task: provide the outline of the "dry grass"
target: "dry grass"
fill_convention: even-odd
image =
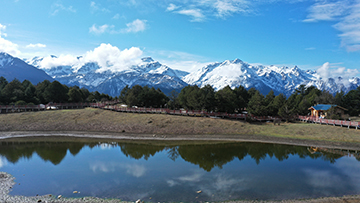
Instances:
[[[348,142],[353,142],[360,143],[360,130],[353,129],[349,129],[346,127],[342,127],[329,125],[325,125],[305,123],[299,123],[283,124],[279,126],[269,125],[261,125],[259,134],[280,137],[284,137],[300,139],[321,140],[327,141]]]
[[[121,132],[145,134],[182,135],[257,135],[288,138],[319,140],[360,143],[360,130],[315,124],[310,124],[302,123],[274,125],[270,123],[258,123],[252,124],[237,120],[230,120],[195,117],[180,116],[153,114],[122,113],[97,109],[87,108],[80,110],[63,110],[36,112],[29,112],[9,114],[0,114],[0,131],[83,131],[106,132]]]

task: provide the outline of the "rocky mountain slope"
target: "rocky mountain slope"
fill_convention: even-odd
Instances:
[[[47,74],[42,70],[40,70],[31,65],[27,64],[27,63],[20,59],[3,52],[0,52],[0,76],[2,76],[6,78],[9,82],[15,79],[17,79],[22,82],[25,79],[30,81],[31,83],[36,84],[45,80],[53,81],[54,79]]]
[[[181,78],[189,73],[186,72],[172,69],[167,66],[163,65],[149,57],[143,58],[139,64],[131,66],[124,70],[116,72],[108,71],[100,71],[100,66],[95,62],[91,62],[79,65],[80,64],[75,64],[72,66],[56,66],[49,69],[41,66],[41,62],[43,58],[36,57],[26,62],[45,71],[56,80],[62,83],[70,86],[75,85],[89,89],[91,91],[97,91],[114,96],[118,96],[123,88],[127,85],[131,86],[135,85],[139,85],[143,86],[147,85],[150,87],[160,88],[163,92],[168,93],[174,90],[180,91],[184,87],[187,85]]]
[[[194,72],[189,74],[183,78],[185,82],[191,85],[197,85],[201,87],[209,84],[218,90],[228,85],[232,88],[242,85],[246,88],[254,87],[265,95],[272,89],[276,94],[283,93],[288,96],[292,94],[294,90],[300,85],[303,84],[307,86],[314,86],[322,90],[326,90],[332,93],[335,93],[341,91],[347,92],[354,89],[360,85],[360,78],[353,78],[346,80],[340,77],[334,78],[322,79],[316,71],[306,70],[308,71],[302,70],[296,66],[292,68],[287,67],[265,66],[254,66],[237,59],[231,61],[228,60],[220,63],[212,63]]]

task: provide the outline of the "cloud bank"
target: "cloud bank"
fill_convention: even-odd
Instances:
[[[344,84],[344,85],[348,85],[349,84],[349,80],[358,74],[359,74],[359,71],[356,69],[348,69],[344,67],[340,67],[336,65],[333,65],[328,62],[326,62],[320,67],[316,70],[318,74],[321,78],[325,80],[331,78],[335,79],[339,77],[341,77]]]
[[[48,69],[58,66],[74,66],[75,68],[79,68],[87,63],[91,62],[95,62],[101,67],[96,71],[101,72],[107,71],[116,72],[124,70],[131,66],[140,62],[140,58],[143,53],[141,49],[137,47],[132,47],[129,49],[120,50],[119,48],[110,44],[106,44],[102,43],[99,47],[97,47],[93,50],[86,52],[82,57],[78,57],[70,55],[61,55],[58,57],[53,57],[49,56],[44,58],[39,64],[41,68]]]

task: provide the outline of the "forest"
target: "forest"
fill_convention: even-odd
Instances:
[[[0,105],[28,105],[47,104],[51,102],[56,103],[69,103],[88,102],[92,102],[114,100],[111,96],[97,92],[90,92],[84,88],[80,88],[77,86],[69,87],[60,83],[57,81],[49,82],[51,81],[45,80],[37,85],[33,85],[30,81],[26,80],[22,82],[16,79],[10,82],[7,81],[4,77],[0,77]]]
[[[46,104],[50,102],[58,103],[79,102],[97,102],[115,100],[119,99],[119,102],[131,106],[161,108],[178,109],[182,108],[190,110],[202,110],[210,112],[216,112],[239,113],[247,112],[256,116],[279,116],[287,120],[291,120],[298,115],[308,115],[310,107],[317,104],[331,104],[338,105],[347,109],[347,113],[351,116],[358,116],[360,113],[360,87],[347,93],[339,92],[334,95],[324,90],[320,90],[313,86],[307,87],[304,85],[299,86],[288,98],[282,94],[276,96],[272,90],[266,95],[264,95],[254,88],[247,89],[242,86],[232,89],[228,86],[216,91],[209,85],[202,87],[188,85],[179,92],[173,91],[167,96],[159,89],[152,87],[136,85],[131,87],[127,86],[121,90],[121,94],[117,97],[112,97],[106,94],[101,94],[96,91],[91,93],[87,89],[76,86],[69,87],[56,81],[52,82],[46,80],[36,85],[27,80],[21,81],[15,79],[9,83],[4,77],[0,77],[0,105],[19,105]],[[329,112],[328,118],[335,119],[340,119],[337,115]]]
[[[154,107],[164,107],[172,109],[178,109],[182,108],[190,110],[201,110],[217,112],[238,113],[247,112],[256,116],[279,116],[287,120],[291,120],[298,115],[307,115],[311,112],[308,109],[312,106],[318,104],[334,104],[348,109],[347,113],[351,116],[358,116],[360,113],[360,87],[347,93],[339,92],[334,95],[324,90],[322,91],[313,86],[307,87],[304,85],[299,86],[288,98],[283,94],[275,95],[272,90],[266,95],[262,95],[259,91],[254,88],[247,89],[242,86],[232,89],[228,86],[216,92],[209,84],[201,88],[197,86],[187,86],[179,92],[173,91],[167,96],[158,89],[136,85],[131,88],[125,87],[119,96],[120,102],[127,104],[129,106]],[[328,112],[328,118],[335,119],[342,119],[333,112]]]

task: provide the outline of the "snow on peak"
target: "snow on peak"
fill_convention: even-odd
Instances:
[[[15,57],[13,57],[10,55],[4,52],[0,52],[0,67],[4,66],[12,62],[14,58]]]
[[[150,57],[145,57],[141,59],[141,61],[147,63],[154,62],[154,60]]]

